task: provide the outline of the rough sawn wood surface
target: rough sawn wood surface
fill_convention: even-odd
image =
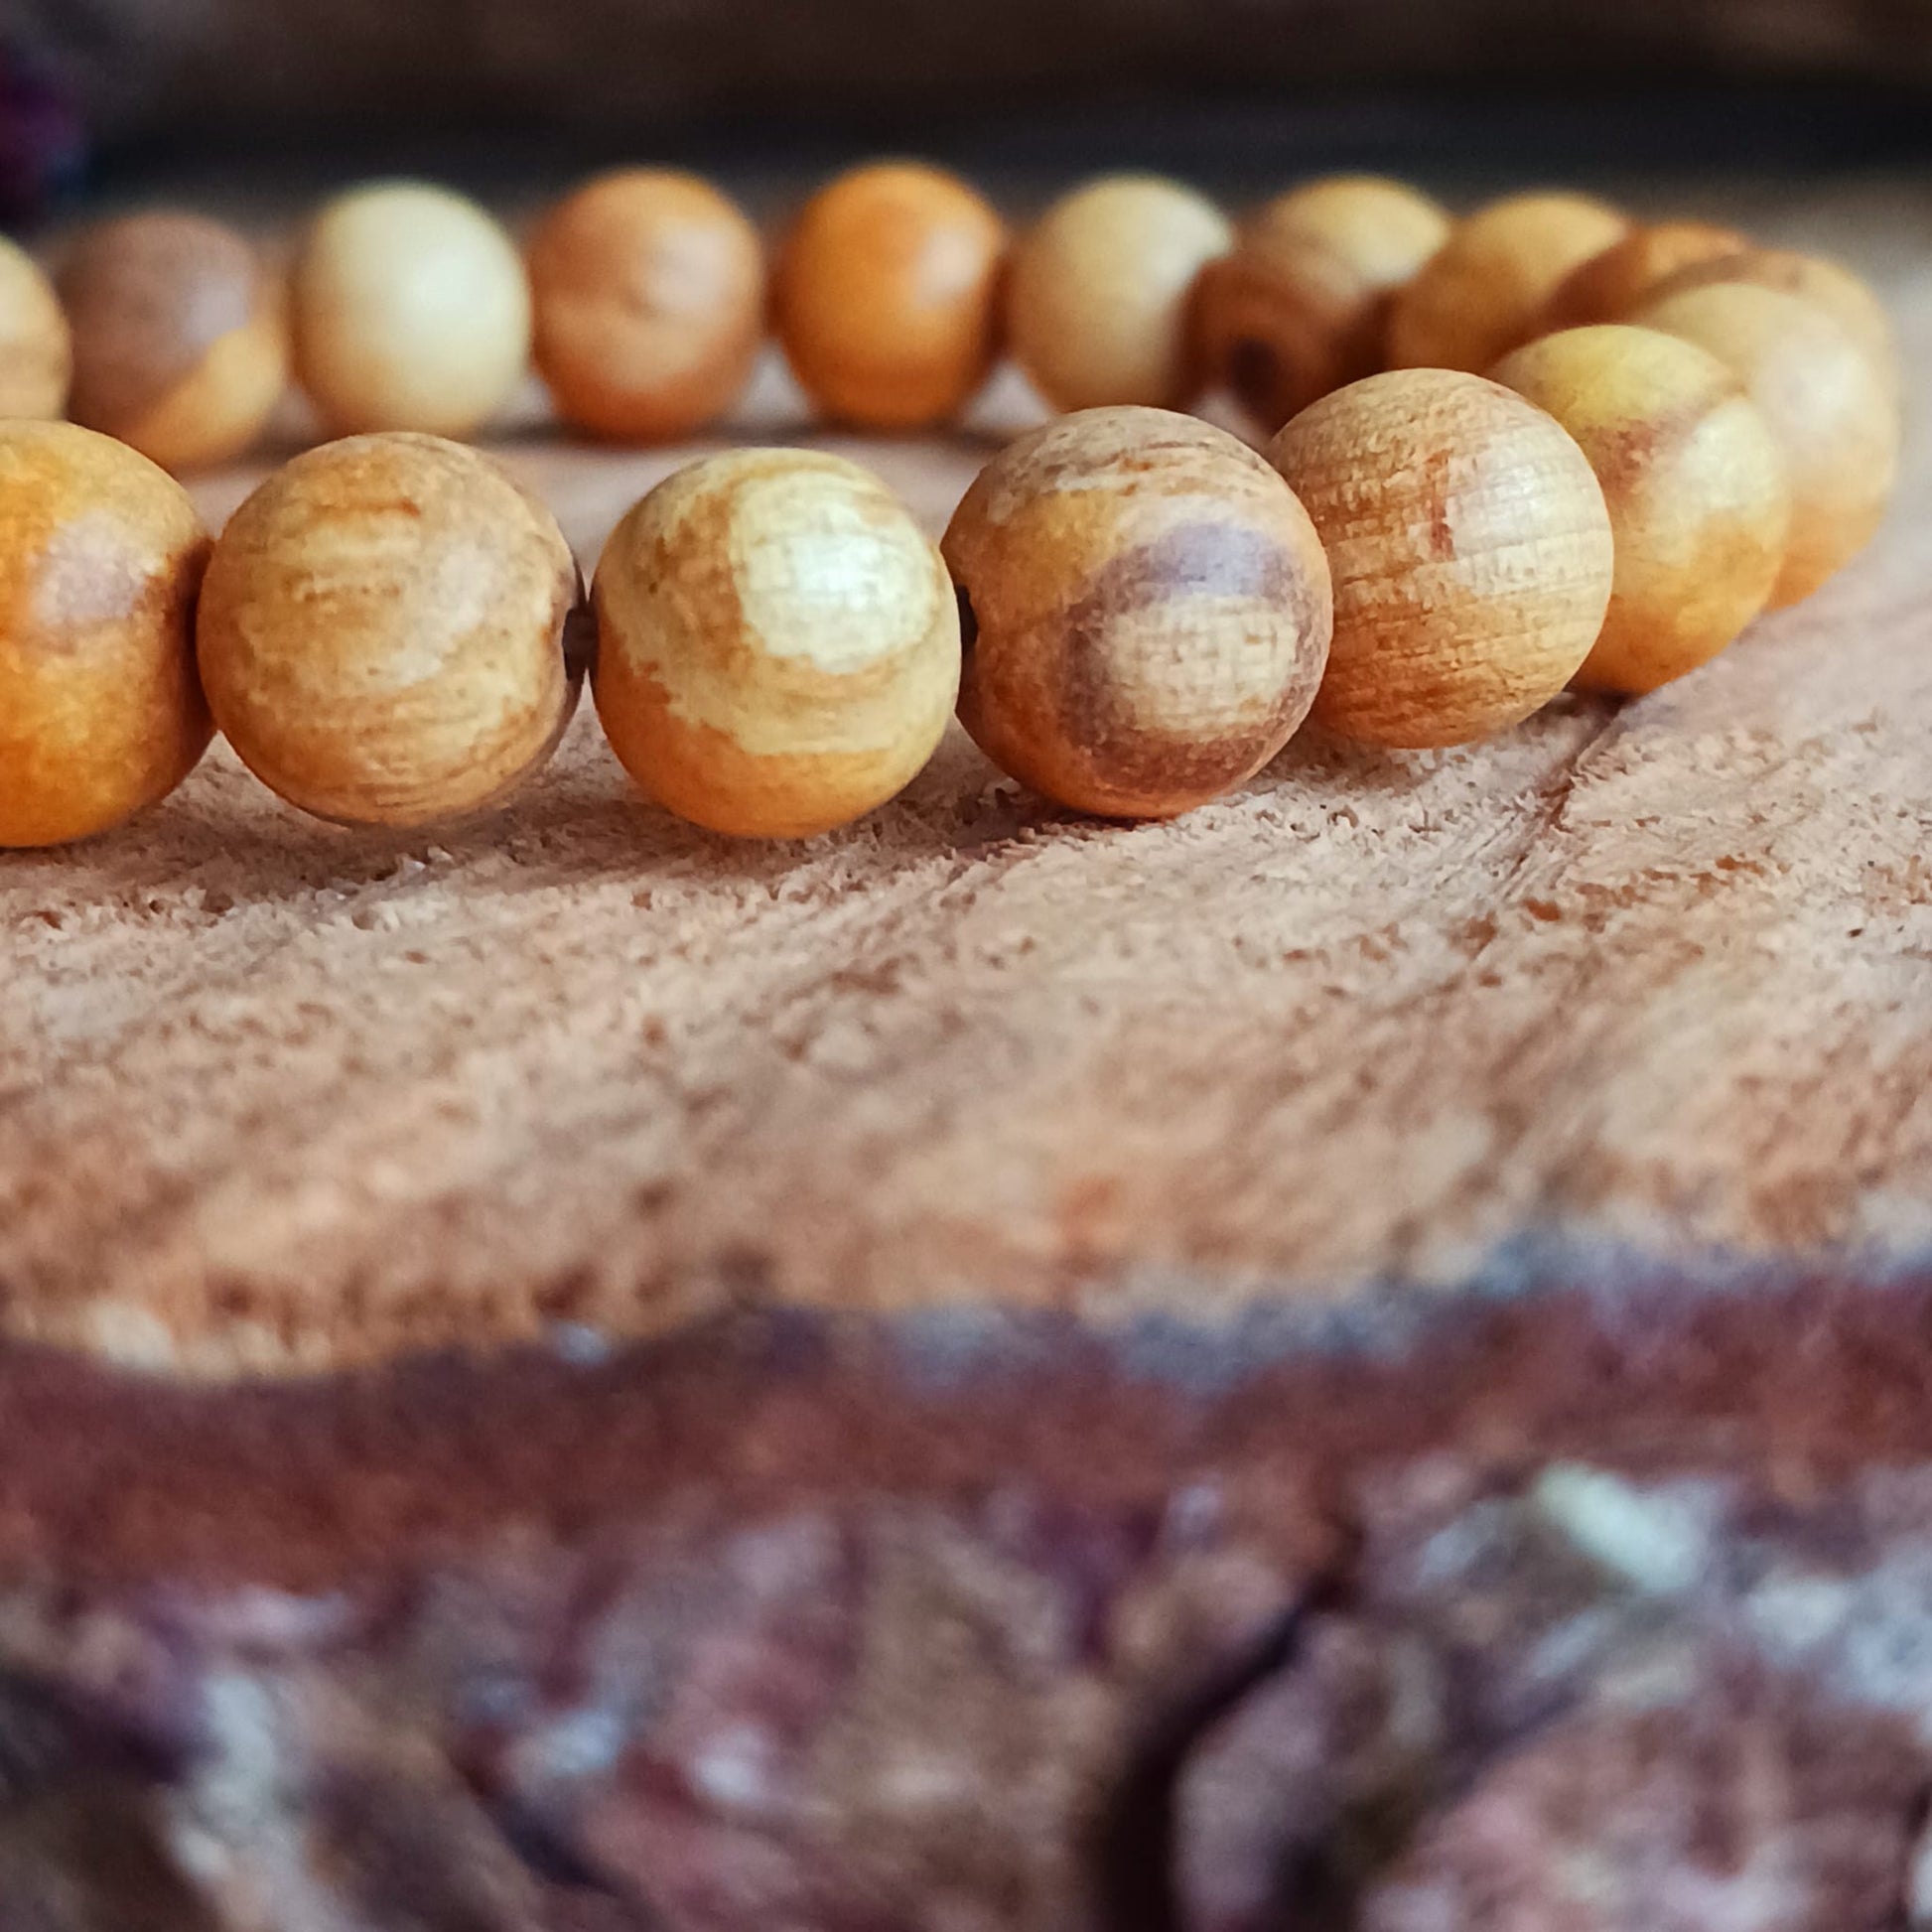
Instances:
[[[744,847],[688,830],[629,795],[586,706],[554,769],[509,813],[458,833],[385,842],[313,824],[277,804],[219,748],[170,804],[114,838],[0,865],[0,1280],[9,1329],[197,1372],[327,1365],[417,1345],[483,1344],[567,1320],[631,1333],[767,1297],[890,1311],[992,1299],[1096,1313],[1232,1310],[1261,1295],[1340,1296],[1370,1281],[1449,1284],[1505,1266],[1555,1280],[1609,1267],[1723,1268],[1851,1252],[1903,1263],[1932,1239],[1932,465],[1921,437],[1879,546],[1826,592],[1678,687],[1626,706],[1571,699],[1492,745],[1453,754],[1368,758],[1306,735],[1240,794],[1171,825],[1116,829],[1055,813],[998,776],[958,733],[900,802],[851,830],[795,847]],[[1783,232],[1863,258],[1891,297],[1922,391],[1932,386],[1932,257],[1922,196],[1814,204]],[[611,455],[527,436],[505,454],[557,506],[586,563],[630,498],[690,452]],[[821,440],[876,465],[936,531],[992,444]],[[210,515],[229,508],[259,470],[203,486]],[[765,389],[764,433],[796,429],[790,399]]]

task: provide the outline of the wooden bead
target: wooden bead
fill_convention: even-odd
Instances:
[[[986,380],[998,348],[1000,280],[1006,240],[1001,218],[969,186],[948,173],[915,164],[894,163],[855,169],[824,187],[803,207],[783,244],[775,280],[775,315],[779,338],[796,378],[821,412],[867,428],[905,429],[943,423],[956,416]]]
[[[1231,225],[1209,201],[1176,183],[1153,177],[1119,176],[1096,181],[1056,202],[1027,235],[1016,254],[1007,301],[1012,351],[1042,396],[1059,410],[1127,403],[1181,408],[1198,396],[1206,372],[1191,310],[1194,284],[1205,264],[1227,252],[1235,242]]]
[[[210,725],[195,671],[192,637],[195,602],[207,556],[207,540],[188,495],[164,472],[128,447],[69,423],[0,423],[0,846],[44,846],[88,836],[118,824],[175,788],[209,743]]]
[[[1674,220],[1638,226],[1573,270],[1558,287],[1540,318],[1539,329],[1544,333],[1604,323],[1624,323],[1666,278],[1686,268],[1737,254],[1749,248],[1749,239],[1736,229],[1696,220]]]
[[[1704,262],[1686,265],[1651,289],[1650,299],[1657,302],[1681,292],[1719,282],[1744,282],[1790,294],[1815,305],[1832,317],[1865,351],[1894,401],[1902,394],[1903,373],[1895,332],[1884,305],[1868,284],[1840,264],[1829,259],[1781,249],[1751,248]]]
[[[509,236],[483,209],[462,197],[428,185],[397,183],[360,188],[337,199],[321,211],[301,248],[292,281],[297,375],[325,423],[337,434],[410,429],[454,437],[472,434],[500,409],[525,374],[531,344],[531,303],[524,266]]]
[[[70,339],[69,326],[52,284],[32,257],[12,241],[0,235],[0,420],[53,419],[64,414],[70,376]]]
[[[564,420],[602,437],[648,442],[686,437],[715,421],[736,402],[752,372],[763,330],[766,279],[759,233],[735,205],[710,185],[685,173],[629,169],[596,178],[553,207],[531,241],[527,256],[534,304],[535,359]]]
[[[282,395],[289,368],[288,333],[283,289],[241,234],[196,214],[157,209],[95,224],[78,235],[60,272],[59,287],[72,330],[75,361],[69,413],[79,423],[119,438],[171,471],[184,471],[229,461],[253,445]]]
[[[1312,711],[1316,720],[1351,738],[1395,749],[1465,743],[1513,725],[1558,693],[1583,663],[1600,628],[1612,585],[1613,539],[1602,491],[1578,444],[1547,414],[1497,383],[1465,373],[1421,368],[1369,377],[1314,404],[1280,432],[1268,454],[1306,505],[1325,546],[1334,580],[1335,620],[1328,669]]]
[[[1485,369],[1532,336],[1554,292],[1576,268],[1621,238],[1630,228],[1626,217],[1598,201],[1571,194],[1531,194],[1495,202],[1461,221],[1439,252],[1395,298],[1389,323],[1388,360],[1391,367],[1436,367],[1473,372]]]
[[[1332,615],[1328,567],[1309,515],[1262,458],[1225,432],[1168,411],[1123,405],[1072,414],[1021,438],[986,468],[961,502],[942,544],[968,616],[968,646],[960,700],[961,722],[996,764],[1058,803],[1108,817],[1167,818],[1210,800],[1251,775],[1278,753],[1307,715],[1326,657]]]
[[[1582,447],[1603,489],[1616,547],[1613,589],[1602,630],[1574,681],[1586,689],[1641,694],[1678,677],[1718,654],[1764,609],[1783,566],[1791,503],[1782,455],[1764,420],[1728,367],[1693,344],[1648,329],[1605,324],[1550,335],[1504,358],[1494,377],[1553,415]]]
[[[616,527],[595,576],[599,644],[593,687],[599,714],[618,758],[644,792],[681,817],[716,831],[746,837],[802,838],[843,825],[891,799],[924,766],[944,732],[958,688],[959,613],[937,549],[876,477],[839,457],[798,450],[736,450],[694,463],[655,487]]]
[[[419,434],[381,434],[325,445],[296,458],[245,500],[217,542],[203,591],[199,627],[200,666],[216,721],[239,757],[273,791],[304,810],[345,824],[412,827],[457,818],[499,802],[546,760],[574,710],[580,680],[567,631],[582,591],[575,562],[549,511],[493,462],[466,447]]]
[[[1244,226],[1237,248],[1202,271],[1197,298],[1199,327],[1210,379],[1224,385],[1269,434],[1319,396],[1381,368],[1391,299],[1441,247],[1451,226],[1440,205],[1401,184],[1361,176],[1314,182],[1271,202]]]
[[[1785,607],[1811,594],[1863,549],[1874,534],[1889,499],[1899,457],[1900,423],[1889,391],[1863,348],[1823,309],[1796,296],[1751,283],[1725,281],[1685,290],[1640,309],[1635,322],[1694,342],[1730,366],[1761,413],[1785,460],[1793,509],[1784,565],[1772,594],[1772,608]]]

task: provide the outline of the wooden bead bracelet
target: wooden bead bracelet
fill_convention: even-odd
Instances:
[[[777,273],[778,331],[807,389],[846,418],[910,425],[956,414],[990,366],[997,304],[1038,387],[1081,408],[1021,438],[986,467],[937,549],[868,472],[822,454],[753,449],[701,460],[658,485],[616,528],[586,609],[574,561],[550,513],[490,459],[416,426],[470,430],[520,369],[534,312],[538,360],[565,410],[629,437],[683,434],[730,401],[758,345],[763,271],[756,237],[723,197],[684,176],[610,176],[569,198],[539,227],[525,272],[489,216],[440,190],[383,187],[343,198],[315,225],[292,278],[297,367],[329,419],[370,429],[300,455],[255,491],[211,550],[182,489],[133,445],[184,464],[239,448],[282,380],[282,293],[223,229],[180,216],[138,216],[83,237],[62,273],[66,318],[27,257],[0,247],[0,338],[15,338],[7,406],[45,414],[72,371],[74,403],[128,443],[56,422],[0,422],[0,844],[48,845],[105,829],[168,792],[220,728],[247,766],[293,804],[346,824],[424,825],[493,804],[544,761],[568,722],[587,666],[606,735],[640,787],[693,822],[738,835],[798,837],[844,823],[892,797],[931,756],[951,709],[999,766],[1062,804],[1110,817],[1166,817],[1216,796],[1266,763],[1310,713],[1338,733],[1387,748],[1459,744],[1510,726],[1566,686],[1643,692],[1710,659],[1764,608],[1804,597],[1868,540],[1886,501],[1899,446],[1896,364],[1882,308],[1845,271],[1692,222],[1640,228],[1582,197],[1518,196],[1456,223],[1395,183],[1322,182],[1280,199],[1235,239],[1212,207],[1174,185],[1125,177],[1087,187],[1050,209],[1003,271],[1004,231],[968,189],[929,169],[892,165],[842,177],[801,214]],[[1266,455],[1166,405],[1192,399],[1206,358],[1263,423],[1294,407]]]

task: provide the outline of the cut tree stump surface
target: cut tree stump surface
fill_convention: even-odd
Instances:
[[[1308,734],[1236,796],[1170,825],[1113,828],[1057,812],[999,776],[957,731],[903,799],[848,831],[796,846],[740,846],[684,827],[630,794],[586,706],[552,770],[500,817],[442,835],[383,839],[326,828],[279,805],[219,747],[170,803],[114,837],[0,864],[0,1285],[10,1331],[195,1372],[325,1366],[416,1346],[485,1345],[572,1322],[623,1335],[765,1300],[893,1311],[994,1300],[1111,1318],[1495,1277],[1564,1281],[1608,1271],[1914,1264],[1932,1243],[1932,455],[1915,433],[1894,513],[1874,550],[1826,591],[1679,686],[1624,706],[1570,698],[1499,742],[1447,755],[1365,756]],[[1932,387],[1932,197],[1916,189],[1816,194],[1763,228],[1857,260],[1892,301],[1921,399]],[[574,449],[535,431],[506,439],[503,456],[556,506],[587,565],[628,501],[691,453]],[[876,466],[936,532],[1016,404],[1010,389],[983,435],[929,443],[814,438]],[[743,435],[796,435],[796,402],[774,377],[759,389]],[[217,519],[262,470],[198,486]]]

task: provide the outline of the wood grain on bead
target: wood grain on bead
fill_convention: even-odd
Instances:
[[[602,437],[648,442],[679,439],[705,427],[731,409],[751,375],[764,328],[765,278],[762,247],[757,231],[736,205],[709,184],[684,173],[637,169],[604,175],[579,188],[549,212],[528,246],[536,362],[564,420]]]
[[[1862,345],[1822,308],[1797,296],[1754,283],[1725,280],[1684,290],[1641,309],[1633,321],[1696,343],[1731,368],[1762,415],[1784,458],[1793,508],[1784,565],[1772,594],[1772,608],[1783,608],[1810,595],[1866,546],[1880,523],[1896,477],[1900,447],[1900,419],[1889,388]]]
[[[1875,292],[1859,275],[1830,259],[1785,249],[1750,248],[1709,260],[1685,265],[1652,288],[1649,299],[1657,302],[1679,293],[1720,282],[1744,282],[1782,292],[1812,303],[1838,322],[1868,355],[1894,400],[1902,393],[1903,377],[1897,339],[1889,314]]]
[[[774,286],[775,324],[797,381],[824,413],[844,422],[883,429],[906,429],[948,422],[971,400],[991,369],[999,345],[1001,280],[1007,236],[999,215],[972,188],[949,173],[916,164],[893,163],[858,168],[823,187],[801,209],[782,246]]]
[[[1317,397],[1380,368],[1392,296],[1437,252],[1450,231],[1449,217],[1436,202],[1398,183],[1363,176],[1312,182],[1270,203],[1243,226],[1237,247],[1202,271],[1197,297],[1197,318],[1209,379],[1229,389],[1260,428],[1271,434]]]
[[[195,670],[193,640],[195,601],[207,555],[207,539],[189,497],[165,472],[122,444],[68,423],[0,423],[0,845],[40,847],[106,831],[172,791],[206,750],[211,729]]]
[[[75,421],[125,441],[167,469],[181,472],[231,461],[254,444],[283,394],[290,363],[284,291],[244,237],[222,224],[186,211],[154,210],[97,223],[78,235],[62,265],[58,286],[72,329],[74,357],[70,410]]]
[[[1439,252],[1396,296],[1390,315],[1387,358],[1390,367],[1433,367],[1479,372],[1531,337],[1554,292],[1575,269],[1621,238],[1631,226],[1626,216],[1597,201],[1573,194],[1528,194],[1490,204],[1459,222]]]
[[[389,182],[345,193],[322,210],[302,243],[291,283],[297,377],[334,434],[407,429],[459,438],[475,432],[499,410],[525,374],[531,344],[531,304],[525,268],[509,236],[487,212],[463,197],[429,185]]]
[[[807,451],[740,450],[695,462],[654,488],[616,527],[597,568],[594,596],[600,642],[592,686],[600,717],[616,754],[642,790],[673,812],[711,830],[746,837],[802,838],[840,826],[893,798],[926,764],[955,705],[960,665],[959,610],[937,549],[876,477],[843,459]]]
[[[1109,817],[1167,818],[1206,802],[1250,776],[1282,748],[1309,712],[1326,657],[1332,615],[1328,569],[1315,530],[1295,495],[1260,457],[1220,429],[1168,411],[1125,405],[1072,414],[1021,438],[985,469],[959,505],[942,545],[968,614],[970,640],[960,698],[961,721],[996,764],[1058,803]]]
[[[1317,402],[1287,426],[1270,446],[1270,457],[1302,499],[1324,543],[1334,580],[1335,621],[1327,672],[1313,709],[1314,719],[1351,738],[1391,748],[1426,748],[1467,742],[1516,724],[1558,693],[1582,665],[1599,630],[1612,586],[1613,545],[1604,496],[1582,450],[1552,417],[1496,382],[1461,372],[1418,368],[1370,377]]]
[[[337,822],[404,827],[451,820],[500,801],[547,759],[574,709],[580,680],[567,633],[582,588],[572,555],[548,510],[490,460],[458,444],[411,433],[351,438],[305,453],[268,480],[237,511],[216,545],[204,588],[199,623],[200,666],[217,724],[254,773],[291,804]]]
[[[1556,289],[1537,324],[1543,333],[1598,324],[1625,322],[1666,278],[1689,267],[1735,255],[1750,248],[1748,238],[1736,229],[1696,220],[1674,220],[1641,225],[1575,268]]]
[[[1724,649],[1764,608],[1783,567],[1791,507],[1782,455],[1763,418],[1726,365],[1693,344],[1648,329],[1604,325],[1557,333],[1517,350],[1494,369],[1495,378],[1547,411],[1578,441],[1602,486],[1615,541],[1615,574],[1609,606],[1599,637],[1574,680],[1583,688],[1627,693],[1647,692],[1694,669]]]
[[[0,420],[55,419],[65,412],[70,378],[71,352],[69,329],[54,287],[36,261],[13,241],[0,235]]]
[[[1198,395],[1206,375],[1193,313],[1193,288],[1204,265],[1231,249],[1235,235],[1225,216],[1207,199],[1176,183],[1154,177],[1117,176],[1090,183],[1051,206],[1016,249],[1007,309],[1012,351],[1042,396],[1058,410],[1127,403],[1182,409]]]

